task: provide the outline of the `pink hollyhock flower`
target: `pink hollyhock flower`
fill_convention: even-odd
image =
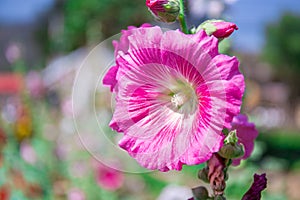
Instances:
[[[110,127],[119,132],[123,132],[124,136],[118,144],[124,149],[143,166],[149,169],[157,169],[164,171],[175,169],[180,171],[183,164],[192,165],[202,163],[208,160],[214,152],[218,152],[223,143],[224,138],[222,131],[224,127],[229,127],[233,117],[239,113],[242,95],[244,91],[244,78],[238,69],[238,60],[234,57],[218,54],[218,40],[214,37],[210,37],[202,30],[193,35],[186,35],[179,31],[167,31],[163,33],[159,27],[143,28],[131,30],[130,35],[126,35],[129,46],[125,51],[119,51],[116,57],[116,66],[109,70],[103,80],[104,84],[110,86],[112,91],[116,94],[116,106]]]
[[[237,28],[236,24],[230,22],[220,21],[215,21],[217,22],[212,22],[213,26],[214,25],[216,29],[217,30],[213,32],[213,35],[218,38],[225,38],[230,36],[234,31],[234,30],[238,30],[238,26]]]
[[[121,172],[114,169],[106,166],[98,162],[96,165],[96,180],[100,187],[104,189],[112,191],[120,188],[123,184],[124,180],[124,176]]]
[[[232,130],[236,130],[237,135],[238,139],[238,143],[242,144],[244,147],[245,152],[243,157],[235,159],[233,159],[233,165],[236,166],[240,164],[241,159],[247,159],[251,154],[254,148],[254,141],[258,135],[258,132],[255,127],[254,123],[252,123],[248,122],[248,119],[246,115],[240,114],[233,118],[231,131]]]

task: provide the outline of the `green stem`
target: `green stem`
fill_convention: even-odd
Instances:
[[[184,11],[184,0],[180,0],[180,12],[178,17],[182,32],[186,34],[188,34],[188,30],[186,21]]]

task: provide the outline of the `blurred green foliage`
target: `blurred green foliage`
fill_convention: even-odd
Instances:
[[[298,78],[300,71],[300,15],[290,14],[292,13],[287,13],[283,15],[278,23],[269,25],[266,30],[266,43],[263,52],[263,57],[273,66],[274,66],[277,77],[276,79],[286,82],[289,86],[290,90],[290,95],[289,97],[291,105],[294,106],[297,102],[297,100],[300,95],[300,91],[299,87],[300,83],[300,79]]]
[[[282,160],[282,164],[286,166],[284,167],[288,169],[292,169],[299,163],[300,147],[300,137],[299,132],[295,131],[279,130],[274,130],[267,133],[261,133],[258,138],[258,140],[263,141],[266,146],[267,150],[265,153],[264,157],[268,156],[268,163],[270,160],[270,158],[277,158],[278,161]]]
[[[96,44],[102,40],[115,34],[119,33],[121,29],[126,29],[130,25],[138,26],[148,21],[151,17],[145,5],[145,1],[137,0],[88,0],[90,1],[82,0],[66,0],[64,7],[64,15],[65,19],[64,28],[64,35],[63,46],[65,51],[70,51],[87,44],[95,43]]]
[[[273,65],[280,69],[285,70],[288,68],[300,72],[300,16],[288,13],[285,13],[282,17],[278,23],[269,25],[266,30],[266,44],[264,50],[264,55],[267,60]]]

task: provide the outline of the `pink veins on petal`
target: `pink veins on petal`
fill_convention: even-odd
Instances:
[[[123,132],[124,136],[119,143],[120,147],[124,149],[143,166],[149,169],[157,169],[163,171],[176,169],[181,170],[183,164],[193,165],[205,162],[211,157],[212,153],[217,152],[222,146],[224,137],[221,130],[225,127],[229,128],[233,117],[240,112],[241,99],[244,91],[244,79],[238,68],[239,63],[236,58],[218,54],[218,42],[216,38],[207,36],[205,32],[201,31],[194,35],[186,35],[179,31],[167,31],[163,33],[159,27],[141,27],[130,31],[126,36],[128,40],[128,49],[119,51],[116,56],[116,66],[107,73],[103,80],[104,84],[111,86],[111,90],[116,94],[116,105],[110,127],[119,132]]]

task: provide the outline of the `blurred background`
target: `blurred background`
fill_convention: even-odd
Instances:
[[[0,185],[0,200],[13,199],[61,199],[78,200],[91,199],[118,200],[151,199],[165,200],[186,199],[191,196],[190,188],[204,183],[197,179],[197,172],[202,166],[184,167],[183,171],[163,173],[157,172],[137,174],[125,173],[109,168],[94,159],[83,147],[76,132],[72,119],[72,86],[77,70],[91,49],[103,40],[116,34],[130,25],[138,26],[146,22],[166,26],[155,21],[147,9],[143,0],[0,0]],[[197,25],[209,18],[221,18],[236,23],[239,28],[230,39],[223,42],[220,50],[239,57],[241,64],[241,70],[245,76],[247,87],[243,104],[243,112],[256,124],[260,134],[255,144],[255,149],[250,159],[244,162],[238,167],[231,169],[226,191],[228,199],[240,199],[250,186],[253,173],[267,172],[268,186],[261,199],[270,200],[299,199],[300,195],[300,28],[300,1],[292,0],[187,0],[188,23]],[[113,57],[113,49],[107,48],[107,54]],[[112,113],[108,113],[105,120],[109,121]],[[165,27],[177,28],[177,23]],[[109,134],[115,134],[107,129]]]

